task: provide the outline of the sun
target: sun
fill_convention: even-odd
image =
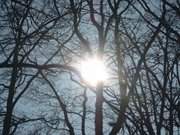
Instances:
[[[107,74],[105,66],[103,62],[103,61],[96,57],[92,57],[94,58],[89,58],[82,61],[80,65],[80,70],[83,80],[87,83],[92,86],[96,86],[99,82],[104,82],[107,78]]]

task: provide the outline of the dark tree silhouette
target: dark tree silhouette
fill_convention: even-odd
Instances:
[[[121,134],[128,135],[162,135],[160,134],[174,135],[179,134],[180,120],[180,70],[179,66],[180,52],[180,2],[177,0],[159,0],[155,1],[151,0],[64,0],[60,1],[56,0],[1,0],[0,3],[0,75],[0,132],[4,135],[27,134],[45,134],[50,135],[54,134],[87,135],[91,134],[102,135],[106,134],[113,135]],[[92,86],[82,77],[81,72],[78,67],[80,62],[93,57],[96,56],[105,63],[109,75],[106,81],[99,81],[96,86]]]

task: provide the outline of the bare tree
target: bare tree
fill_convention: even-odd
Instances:
[[[101,135],[106,134],[114,135],[119,134],[140,135],[160,135],[166,133],[170,135],[176,134],[180,125],[179,100],[179,89],[180,83],[179,72],[179,57],[180,59],[179,46],[180,37],[179,30],[179,8],[180,4],[178,0],[171,1],[163,0],[156,1],[148,0],[74,0],[65,1],[49,0],[42,1],[32,0],[9,0],[5,1],[1,0],[0,20],[0,27],[1,31],[0,38],[0,78],[0,116],[0,129],[3,135],[24,134],[23,128],[30,128],[29,134],[69,134],[71,135],[80,134],[84,135],[91,134]],[[87,57],[90,58],[96,55],[102,61],[104,61],[110,74],[106,82],[100,81],[96,86],[92,86],[85,81],[79,70],[74,64],[80,62]],[[35,113],[31,110],[25,111],[24,102],[28,102]]]

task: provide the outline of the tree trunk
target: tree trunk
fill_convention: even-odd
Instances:
[[[95,110],[96,108],[95,113],[95,134],[98,135],[103,135],[103,119],[102,121],[103,117],[103,109],[102,111],[103,107],[103,84],[101,83],[99,83],[97,87],[96,99]]]
[[[14,65],[12,73],[11,78],[9,89],[8,97],[7,101],[6,112],[4,120],[3,127],[2,135],[9,135],[10,133],[11,123],[13,108],[13,99],[15,92],[15,86],[17,77],[18,69],[16,65],[17,63],[17,56],[14,56]]]

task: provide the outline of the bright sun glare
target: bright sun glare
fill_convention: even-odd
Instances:
[[[102,60],[100,60],[96,57],[92,58],[90,58],[85,60],[81,62],[81,74],[84,80],[84,81],[93,86],[95,86],[100,82],[104,82],[107,78],[107,73],[105,67],[105,66]]]

